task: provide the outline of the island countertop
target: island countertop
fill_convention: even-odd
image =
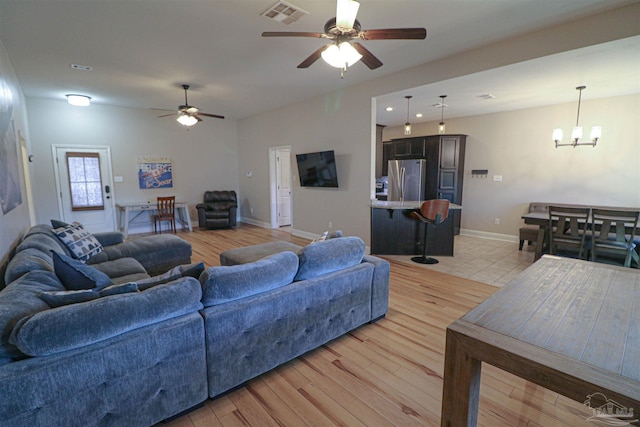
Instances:
[[[424,201],[391,201],[371,200],[371,208],[380,209],[419,209]],[[450,209],[458,210],[463,208],[461,205],[450,203],[449,208]]]

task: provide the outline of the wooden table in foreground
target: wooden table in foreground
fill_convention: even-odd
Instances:
[[[545,255],[515,279],[447,328],[441,426],[476,426],[480,386],[481,363],[485,362],[579,402],[587,402],[592,395],[594,402],[591,410],[596,414],[596,402],[606,397],[610,406],[603,408],[604,416],[609,412],[617,410],[621,420],[627,420],[624,415],[634,415],[632,425],[639,425],[640,411],[640,270]]]

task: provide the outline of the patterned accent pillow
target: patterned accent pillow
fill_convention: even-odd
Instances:
[[[53,231],[61,241],[65,244],[72,254],[74,258],[86,262],[90,257],[103,251],[103,247],[98,240],[79,223],[78,222],[74,222],[67,226],[53,229]]]

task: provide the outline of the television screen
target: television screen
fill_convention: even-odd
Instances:
[[[334,150],[316,152],[296,155],[300,184],[303,187],[338,187],[338,182]]]

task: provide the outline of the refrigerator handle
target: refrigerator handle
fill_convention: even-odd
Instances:
[[[405,190],[405,177],[406,169],[405,167],[401,167],[400,174],[400,200],[404,202]]]

